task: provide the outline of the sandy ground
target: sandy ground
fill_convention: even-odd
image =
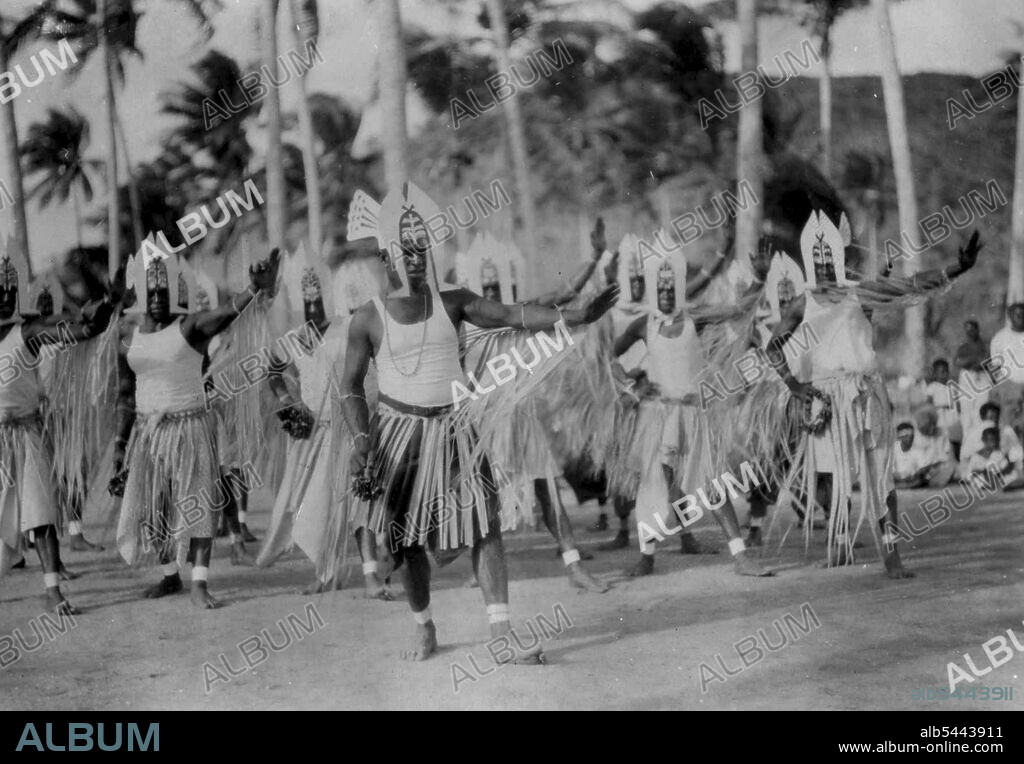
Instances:
[[[157,571],[129,571],[110,549],[101,553],[63,553],[69,567],[85,575],[65,587],[70,598],[82,611],[74,626],[0,671],[0,709],[62,710],[95,709],[918,709],[967,710],[1024,708],[1024,656],[1015,650],[1012,659],[976,681],[973,686],[1014,687],[1014,701],[912,701],[914,689],[947,685],[947,662],[969,653],[980,671],[989,666],[981,644],[1012,627],[1024,643],[1024,493],[993,497],[957,514],[904,549],[906,565],[918,574],[913,580],[887,581],[868,536],[861,565],[831,571],[814,568],[824,533],[818,530],[809,556],[796,529],[778,546],[792,513],[781,513],[762,559],[778,572],[770,580],[734,576],[720,531],[707,517],[696,526],[698,539],[723,551],[717,556],[681,557],[674,539],[661,544],[654,577],[627,581],[620,574],[637,549],[596,554],[588,568],[615,587],[604,595],[571,592],[548,534],[529,531],[507,536],[512,617],[527,640],[526,619],[555,621],[558,604],[573,625],[543,641],[547,666],[494,668],[484,645],[489,633],[479,590],[462,588],[471,570],[468,554],[435,574],[432,607],[439,630],[440,652],[428,662],[409,664],[398,659],[413,626],[399,583],[394,584],[398,602],[363,601],[354,566],[346,591],[305,597],[300,589],[312,579],[312,565],[295,555],[266,570],[230,566],[225,542],[219,542],[210,585],[226,606],[213,612],[193,611],[185,594],[147,602],[138,596]],[[283,641],[277,622],[292,613],[304,619],[310,602],[325,624],[228,682],[217,681],[205,692],[203,663],[218,665],[222,653],[236,673],[246,667],[237,645],[266,628],[278,644]],[[41,573],[34,558],[27,571],[14,571],[0,582],[0,639],[18,629],[32,642],[30,622],[41,614]],[[735,674],[741,663],[732,645],[762,628],[775,646],[780,638],[772,623],[789,612],[800,621],[802,604],[808,603],[820,623],[775,652]],[[611,535],[588,532],[598,507],[569,507],[578,537],[585,549]],[[716,654],[735,675],[700,688],[701,662],[721,673]],[[268,516],[269,496],[256,495],[250,521],[258,536]],[[485,676],[453,686],[453,664],[473,672],[469,654]],[[917,525],[922,525],[916,504],[927,492],[902,495]],[[99,540],[104,529],[87,526],[87,533]]]

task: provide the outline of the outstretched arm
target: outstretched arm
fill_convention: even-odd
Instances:
[[[41,346],[69,342],[73,344],[96,336],[105,330],[114,311],[114,307],[106,295],[103,299],[89,303],[83,308],[81,321],[69,322],[66,316],[57,315],[33,319],[23,326],[23,333],[26,343],[31,351],[36,354]],[[50,332],[56,328],[56,334]]]
[[[979,230],[975,229],[967,244],[959,249],[958,262],[953,265],[918,272],[911,277],[912,282],[918,289],[931,290],[938,289],[946,285],[949,280],[956,278],[972,268],[975,264],[979,253],[984,245],[980,240]],[[897,282],[885,280],[876,280],[862,283],[861,288],[883,296],[902,296],[904,292]]]
[[[616,358],[620,357],[625,353],[638,341],[642,340],[646,341],[646,336],[647,316],[638,316],[626,329],[622,335],[615,340],[613,348],[613,353]]]
[[[213,310],[203,311],[187,316],[182,325],[182,332],[189,344],[198,350],[204,351],[210,339],[226,330],[261,290],[272,291],[276,283],[280,257],[279,250],[275,248],[268,258],[250,267],[250,284],[246,290],[235,295],[224,305]]]
[[[459,319],[467,321],[481,328],[516,328],[534,331],[551,329],[562,320],[567,327],[571,327],[591,323],[601,317],[614,304],[618,296],[618,286],[613,284],[582,308],[562,311],[555,308],[536,305],[510,305],[487,300],[467,290],[453,290],[444,293],[444,300],[453,302]]]

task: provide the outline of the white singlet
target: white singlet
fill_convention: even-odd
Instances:
[[[876,356],[873,347],[873,334],[871,325],[864,313],[856,296],[844,296],[840,302],[834,304],[824,300],[820,303],[808,292],[803,323],[809,324],[818,339],[818,344],[808,351],[811,381],[840,376],[849,373],[871,373],[877,370]]]
[[[203,355],[190,346],[180,329],[183,319],[179,318],[162,330],[146,334],[140,332],[138,327],[134,328],[127,356],[129,366],[136,375],[136,410],[142,414],[151,414],[192,410],[205,406],[205,395],[202,377]]]
[[[0,415],[13,418],[19,418],[35,414],[39,409],[42,392],[39,370],[39,359],[32,355],[23,337],[22,325],[18,324],[11,328],[0,344],[0,358],[9,358],[14,362],[10,365],[5,363],[0,378]]]
[[[423,322],[399,324],[386,310],[380,297],[371,298],[382,322],[382,337],[375,359],[380,393],[407,404],[430,407],[447,406],[453,404],[452,381],[468,384],[459,359],[459,342],[456,330],[449,317],[439,296],[435,295],[425,331]]]
[[[699,391],[698,376],[705,366],[705,353],[694,323],[689,317],[683,316],[684,328],[679,337],[666,337],[659,331],[660,325],[654,317],[650,318],[647,325],[647,341],[648,345],[647,372],[649,380],[657,386],[662,396],[669,398],[680,398]]]
[[[298,372],[302,400],[320,421],[330,420],[331,408],[329,393],[336,383],[340,371],[337,367],[341,360],[347,333],[347,322],[335,316],[325,333],[322,344],[314,346],[311,354],[298,347],[293,347],[293,361]]]

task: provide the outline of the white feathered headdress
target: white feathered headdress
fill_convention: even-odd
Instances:
[[[789,299],[793,299],[804,293],[806,286],[803,274],[798,264],[791,258],[783,252],[774,252],[766,281],[766,289],[767,297],[770,308],[769,322],[775,324],[781,321],[781,307],[780,290],[785,289],[789,295]]]
[[[298,316],[303,316],[305,301],[313,301],[319,297],[322,301],[325,316],[329,318],[336,314],[331,281],[327,278],[323,263],[309,257],[304,242],[301,242],[294,253],[282,255],[281,280],[289,312]]]
[[[193,272],[179,255],[167,253],[150,232],[142,242],[138,251],[129,258],[126,268],[126,288],[135,290],[136,302],[126,313],[143,315],[146,311],[148,292],[151,286],[168,289],[170,312],[173,316],[191,313],[190,296],[195,294],[195,282]]]
[[[653,255],[644,248],[647,254],[644,271],[646,285],[645,292],[645,300],[651,315],[665,317],[678,315],[686,308],[686,284],[687,264],[683,248],[680,244],[671,251],[667,251],[661,246],[653,248],[661,257]],[[658,308],[658,286],[670,279],[675,291],[675,307],[671,314],[665,314]],[[663,228],[660,237],[655,237],[655,242],[672,242],[667,233]]]
[[[421,224],[427,229],[428,245],[426,256],[426,279],[428,287],[433,295],[439,295],[439,281],[436,271],[436,261],[441,245],[427,223],[440,215],[440,208],[426,193],[413,183],[407,181],[397,188],[391,190],[382,203],[378,218],[378,247],[387,251],[389,260],[397,270],[401,283],[401,288],[392,294],[398,297],[409,296],[409,281],[406,269],[406,262],[401,245],[401,231],[403,222]]]
[[[807,287],[813,289],[819,285],[815,269],[815,261],[819,263],[819,268],[824,268],[831,264],[835,275],[835,283],[839,286],[848,285],[845,263],[845,247],[843,234],[823,211],[813,211],[801,234],[800,245]],[[845,227],[849,232],[849,223]],[[845,221],[845,214],[840,222]]]

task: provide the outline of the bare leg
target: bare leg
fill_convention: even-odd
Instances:
[[[234,487],[239,485],[241,478],[237,481],[229,481],[225,479],[226,468],[221,466],[221,482],[227,495],[227,501],[223,509],[223,516],[231,542],[231,564],[251,566],[256,562],[244,546],[245,539],[243,535],[239,519],[239,508],[238,501],[234,492]],[[238,472],[236,469],[231,472]]]
[[[887,544],[887,553],[884,561],[887,577],[897,579],[914,577],[914,573],[905,569],[902,565],[896,543],[894,539],[891,548]],[[898,528],[897,500],[895,491],[891,491],[885,498],[887,508],[886,517],[880,523],[883,533],[891,532]]]
[[[46,597],[47,607],[53,609],[56,613],[77,614],[78,612],[65,598],[59,589],[59,570],[61,565],[56,527],[52,524],[35,528],[36,549],[44,572],[44,579],[46,583]]]
[[[218,607],[218,603],[208,591],[207,581],[205,577],[208,571],[212,552],[212,538],[192,538],[190,542],[190,554],[193,564],[193,574],[190,597],[194,606],[203,609],[213,609]]]
[[[404,547],[404,563],[402,567],[403,583],[409,599],[410,608],[417,620],[416,632],[412,649],[402,651],[401,657],[406,660],[419,661],[426,660],[437,648],[436,628],[429,613],[430,597],[430,582],[431,576],[430,563],[423,546]]]
[[[615,513],[619,520],[619,529],[616,536],[610,541],[599,545],[598,550],[607,551],[627,548],[629,544],[629,518],[634,506],[635,502],[626,499],[615,495],[613,500]]]
[[[763,491],[759,490],[759,487],[755,487],[751,492],[750,497],[750,529],[746,543],[748,547],[760,547],[763,545],[762,533],[762,527],[767,514],[769,503],[768,498]]]
[[[508,580],[502,540],[499,529],[495,528],[486,536],[476,542],[473,549],[473,563],[475,572],[479,581],[485,604],[488,608],[491,637],[496,638],[511,634],[511,625],[508,616]],[[518,665],[535,665],[543,663],[543,654],[539,644],[527,650],[515,650],[515,658],[511,661]],[[510,646],[515,638],[509,638]],[[496,614],[492,619],[492,613]]]
[[[378,571],[377,548],[376,535],[366,528],[360,528],[355,533],[358,544],[363,567],[365,590],[365,597],[371,599],[378,599],[386,601],[393,601],[394,597],[386,583],[382,581]]]
[[[576,588],[603,593],[609,588],[599,582],[585,569],[577,558],[581,556],[576,547],[572,532],[572,528],[563,504],[557,494],[553,502],[549,489],[548,481],[543,479],[535,479],[534,484],[535,495],[541,507],[542,515],[546,526],[558,544],[559,551],[566,562],[567,572],[570,584]],[[557,513],[554,506],[556,501],[558,505]]]
[[[742,540],[738,520],[733,506],[730,499],[726,496],[722,507],[711,513],[726,535],[734,560],[735,571],[738,575],[759,577],[772,576],[772,572],[764,568],[755,560],[751,557]]]
[[[241,469],[232,466],[231,471],[237,479],[233,484],[235,488],[239,491],[238,502],[238,517],[241,535],[244,542],[253,543],[258,541],[258,538],[253,535],[247,525],[248,491],[247,484],[242,478]]]
[[[103,551],[103,547],[92,543],[85,539],[82,528],[83,506],[82,497],[78,495],[72,497],[65,487],[63,492],[67,497],[70,520],[69,525],[69,544],[71,551]]]

